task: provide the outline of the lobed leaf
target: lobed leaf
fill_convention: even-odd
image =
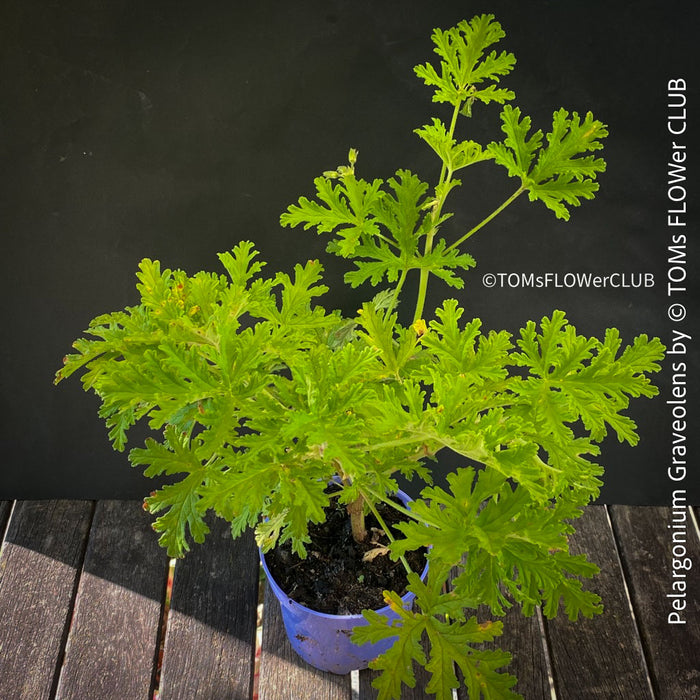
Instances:
[[[598,189],[597,174],[605,170],[605,161],[589,154],[604,147],[601,140],[608,135],[607,127],[588,112],[582,121],[575,111],[571,115],[565,109],[554,112],[552,129],[546,136],[547,145],[543,145],[543,135],[540,129],[530,136],[531,121],[529,117],[521,117],[521,110],[507,105],[501,112],[502,129],[506,136],[503,142],[489,144],[487,151],[497,163],[505,167],[511,177],[519,178],[531,201],[540,200],[561,219],[568,220],[570,213],[567,206],[579,206],[582,199],[592,199]]]
[[[337,235],[329,245],[329,251],[346,258],[354,255],[357,247],[364,238],[376,235],[379,231],[373,213],[383,197],[382,180],[376,179],[371,182],[355,178],[354,167],[343,171],[342,175],[324,176],[314,179],[317,201],[313,201],[301,196],[296,205],[290,205],[280,218],[281,225],[294,227],[300,225],[307,229],[315,227],[318,233],[333,233]]]
[[[635,444],[638,439],[633,421],[621,413],[628,406],[630,397],[655,395],[657,391],[646,374],[659,370],[664,348],[657,338],[650,341],[646,336],[640,336],[616,359],[620,343],[617,331],[608,331],[605,342],[577,335],[575,327],[569,325],[562,311],[555,311],[550,318],[543,318],[541,325],[542,333],[537,333],[535,324],[531,322],[522,330],[518,345],[521,351],[512,355],[516,365],[529,367],[533,376],[514,386],[514,391],[530,405],[536,423],[563,445],[571,442],[572,434],[567,425],[581,419],[593,441],[601,441],[607,433],[607,426],[612,427],[620,440]]]
[[[487,103],[493,101],[502,103],[514,97],[514,92],[504,89],[496,89],[494,84],[511,71],[515,63],[514,55],[504,51],[499,54],[495,50],[484,56],[486,49],[504,37],[505,33],[493,15],[480,15],[469,21],[462,21],[457,26],[447,30],[435,29],[432,35],[435,53],[440,57],[440,73],[429,63],[417,66],[414,71],[426,84],[436,88],[432,101],[449,103],[457,107],[468,101],[468,110],[476,99]],[[490,85],[478,88],[484,81],[491,81]]]
[[[377,201],[377,206],[373,208],[372,213],[376,220],[385,227],[404,254],[413,254],[417,249],[418,243],[421,237],[425,232],[421,226],[421,211],[429,185],[407,170],[398,170],[395,177],[389,178],[387,183],[393,192],[384,191],[384,196]]]
[[[459,142],[449,135],[446,125],[439,119],[433,118],[432,125],[427,125],[415,130],[415,133],[431,147],[448,169],[450,173],[454,172],[473,164],[494,157],[489,151],[484,151],[481,145],[472,140]]]

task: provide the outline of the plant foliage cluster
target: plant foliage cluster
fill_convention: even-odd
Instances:
[[[328,251],[354,263],[345,280],[353,287],[368,283],[381,290],[350,319],[317,303],[327,291],[318,260],[295,266],[294,273],[266,275],[252,243],[244,242],[219,257],[226,274],[161,269],[159,262],[143,260],[138,273],[139,305],[95,318],[58,375],[59,380],[83,368],[84,389],[96,391],[114,448],[123,450],[129,428],[142,418],[163,436],[129,452],[131,463],[170,481],[145,500],[170,556],[181,556],[208,533],[204,517],[210,509],[230,522],[234,537],[253,526],[264,550],[287,540],[304,557],[309,524],[322,521],[329,498],[324,485],[335,476],[343,483],[340,501],[362,512],[385,500],[398,489],[397,474],[431,483],[431,460],[446,448],[464,457],[464,467],[449,475],[447,487],[426,486],[389,550],[397,560],[408,550],[430,546],[428,580],[409,574],[417,606],[404,611],[396,592],[386,592],[387,602],[400,613],[397,623],[367,611],[368,625],[354,633],[359,642],[398,636],[391,650],[375,661],[380,698],[399,698],[402,684],[414,685],[413,662],[424,665],[432,676],[428,691],[449,699],[460,674],[472,698],[515,698],[513,677],[502,671],[509,654],[480,646],[501,633],[501,622],[480,622],[467,610],[485,606],[498,617],[515,602],[529,615],[539,606],[551,617],[562,607],[571,619],[600,612],[600,600],[580,582],[598,572],[595,565],[568,550],[572,523],[599,492],[602,468],[596,461],[600,441],[610,432],[633,445],[638,439],[634,422],[624,412],[631,398],[657,393],[647,375],[657,370],[664,351],[660,341],[641,335],[624,347],[616,329],[609,329],[601,340],[580,335],[561,311],[526,325],[515,338],[506,332],[482,332],[480,319],[469,319],[454,299],[445,299],[431,319],[423,318],[427,285],[432,276],[457,289],[475,260],[461,249],[466,240],[524,192],[565,220],[573,207],[594,196],[605,162],[596,155],[608,130],[592,116],[557,110],[546,135],[510,103],[515,94],[499,82],[513,70],[514,56],[491,48],[505,35],[493,16],[483,15],[432,35],[440,65],[419,65],[414,71],[451,111],[449,122],[436,117],[415,132],[442,162],[439,180],[432,186],[405,169],[386,180],[365,180],[356,174],[357,152],[351,149],[347,164],[316,178],[313,198],[302,197],[281,216],[283,226],[301,226],[329,237]],[[446,200],[460,185],[457,173],[488,160],[504,168],[517,184],[512,195],[469,231],[448,236]],[[502,141],[485,144],[456,138],[457,125],[493,103],[501,106]],[[412,325],[401,325],[396,310],[411,273],[420,279]]]

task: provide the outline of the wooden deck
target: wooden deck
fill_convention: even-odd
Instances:
[[[4,533],[0,562],[0,699],[5,700],[56,698],[82,700],[193,699],[201,700],[250,699],[257,685],[260,700],[363,700],[374,697],[370,672],[338,677],[309,668],[294,655],[285,637],[276,602],[265,596],[259,680],[255,683],[256,623],[259,593],[257,554],[252,536],[231,542],[225,523],[216,522],[206,544],[195,548],[175,566],[171,605],[164,603],[170,566],[150,527],[150,520],[138,502],[100,501],[0,502],[0,533]],[[696,510],[650,507],[594,506],[581,519],[574,546],[589,552],[603,571],[589,586],[602,595],[606,608],[601,617],[572,624],[562,615],[554,620],[511,616],[500,644],[514,653],[511,669],[519,678],[518,690],[529,700],[551,699],[696,700],[700,698],[700,554]],[[688,557],[694,568],[673,570],[674,531],[678,561]],[[686,607],[677,614],[687,624],[668,624],[675,605]],[[418,688],[404,692],[405,699],[428,697]],[[674,580],[688,583],[684,596],[672,587]]]

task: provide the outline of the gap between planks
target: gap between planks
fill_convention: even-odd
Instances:
[[[76,567],[76,574],[68,608],[69,612],[63,632],[60,647],[60,654],[56,668],[51,690],[51,698],[55,697],[57,693],[66,658],[66,647],[70,632],[73,625],[76,608],[76,603],[81,580],[83,575],[86,555],[96,511],[97,501],[92,500],[91,502],[91,509],[85,537]]]
[[[654,686],[650,670],[648,654],[642,637],[640,625],[638,617],[636,613],[628,578],[628,574],[624,565],[618,533],[613,522],[610,511],[610,505],[603,505],[609,529],[613,536],[613,541],[617,559],[617,563],[622,575],[621,577],[622,581],[624,594],[627,602],[630,615],[638,635],[643,654],[644,670],[649,689],[652,695],[655,696]]]

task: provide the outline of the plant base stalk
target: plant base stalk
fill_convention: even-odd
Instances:
[[[364,542],[367,537],[367,531],[365,526],[364,503],[364,499],[360,497],[346,506],[350,518],[352,534],[355,541],[359,543]]]

